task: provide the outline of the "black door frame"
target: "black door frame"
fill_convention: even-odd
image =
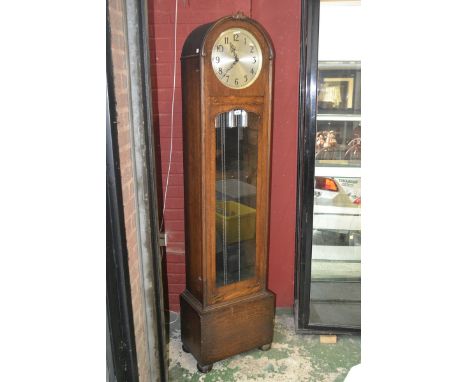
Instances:
[[[312,246],[314,195],[315,163],[315,150],[317,103],[318,44],[319,36],[320,0],[302,0],[301,17],[300,83],[299,90],[298,146],[297,184],[296,237],[295,272],[294,307],[296,332],[300,333],[335,334],[348,333],[355,334],[360,333],[360,329],[337,326],[315,325],[309,325]]]

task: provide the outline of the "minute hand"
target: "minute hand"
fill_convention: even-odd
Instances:
[[[230,44],[230,49],[234,56],[235,61],[234,62],[226,71],[222,78],[221,78],[222,80],[235,65],[239,60],[238,55],[237,55],[235,46],[231,43]]]
[[[234,63],[227,69],[225,73],[221,78],[222,79],[227,75],[229,71],[233,68],[238,61],[237,59],[235,62],[234,60]]]

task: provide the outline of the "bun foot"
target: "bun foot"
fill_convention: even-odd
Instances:
[[[198,363],[197,364],[197,369],[202,373],[207,373],[212,370],[213,364],[203,365],[205,366],[203,366]]]
[[[271,343],[269,344],[267,344],[259,347],[259,350],[266,351],[270,350],[271,348]]]
[[[190,351],[186,348],[184,344],[182,344],[182,350],[186,353],[190,353]]]

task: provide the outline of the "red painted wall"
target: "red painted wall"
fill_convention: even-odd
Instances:
[[[172,163],[164,215],[165,230],[168,235],[166,254],[169,301],[169,310],[179,311],[178,295],[185,289],[184,227],[182,129],[180,75],[180,52],[186,37],[197,26],[240,11],[260,22],[271,36],[276,54],[275,66],[273,112],[271,189],[269,259],[269,287],[277,296],[277,306],[292,306],[293,300],[296,190],[298,92],[299,69],[300,1],[259,0],[179,0],[177,31],[176,62],[177,67],[174,112]],[[162,176],[160,194],[164,193],[170,148],[170,133],[173,83],[175,0],[148,0],[154,122],[155,131],[159,138],[159,150]]]
[[[301,4],[299,0],[280,1],[262,0],[252,0],[252,17],[261,23],[269,33],[275,49],[275,66],[273,112],[270,213],[269,268],[269,275],[268,282],[269,288],[277,295],[277,306],[284,307],[293,305],[295,236],[296,199],[297,159],[298,102],[299,88],[300,46],[300,16]]]

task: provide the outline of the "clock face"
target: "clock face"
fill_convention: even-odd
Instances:
[[[211,58],[213,71],[218,79],[226,86],[233,89],[243,89],[253,84],[260,73],[262,66],[262,54],[260,46],[258,42],[252,34],[245,30],[240,28],[231,28],[221,33],[215,42],[212,51]]]

